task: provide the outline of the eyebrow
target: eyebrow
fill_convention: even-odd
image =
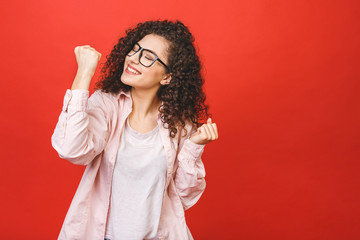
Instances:
[[[149,49],[144,48],[144,50],[146,50],[156,55],[156,57],[160,58],[159,57],[158,54],[157,54],[153,51]],[[137,41],[137,43],[141,48],[141,46]]]

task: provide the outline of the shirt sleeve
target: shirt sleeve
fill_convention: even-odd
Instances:
[[[55,129],[51,138],[52,147],[58,152],[60,158],[66,159],[74,164],[83,165],[89,164],[96,156],[102,152],[106,144],[108,136],[108,122],[106,117],[104,100],[99,90],[95,91],[89,99],[89,91],[84,89],[79,89],[73,90],[67,89],[64,99],[62,110],[58,119]]]
[[[193,127],[188,135],[184,141],[178,154],[178,167],[174,179],[175,186],[178,193],[181,201],[185,210],[186,210],[193,206],[199,199],[203,193],[205,189],[206,185],[205,176],[206,175],[204,165],[201,158],[202,154],[204,150],[205,144],[197,144],[191,141],[189,138],[197,129]]]

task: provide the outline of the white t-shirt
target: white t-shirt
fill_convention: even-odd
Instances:
[[[166,177],[166,157],[158,126],[149,132],[144,133],[140,133],[131,128],[127,118],[125,126],[123,131],[115,165],[113,177],[109,212],[107,220],[105,238],[113,240],[133,240],[156,239],[159,223]]]

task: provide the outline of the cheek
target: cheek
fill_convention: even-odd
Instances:
[[[149,80],[150,81],[156,81],[160,80],[163,76],[163,75],[162,71],[158,71],[154,69],[148,68],[150,69],[143,69],[142,73],[142,77],[143,77]]]
[[[159,82],[163,79],[164,75],[163,72],[159,71],[158,72],[154,72],[153,75],[153,80],[157,82]]]
[[[129,60],[129,58],[130,57],[126,56],[124,62],[124,70]]]

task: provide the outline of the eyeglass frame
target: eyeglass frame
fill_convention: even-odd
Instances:
[[[146,49],[140,46],[140,44],[136,43],[134,44],[139,46],[139,49],[132,54],[130,54],[130,52],[134,50],[132,48],[129,53],[127,55],[129,56],[133,56],[137,53],[140,52],[139,54],[139,58],[138,60],[140,64],[146,67],[150,67],[157,61],[159,61],[167,70],[169,69],[167,65],[152,51],[148,49]],[[141,61],[140,58],[141,60],[142,55],[144,50],[148,51],[155,55],[155,58],[152,63],[148,66],[144,65]]]

